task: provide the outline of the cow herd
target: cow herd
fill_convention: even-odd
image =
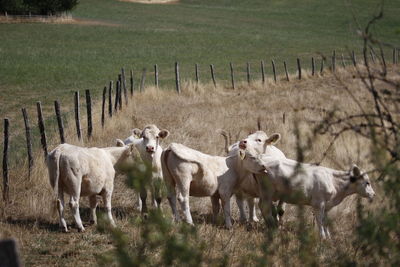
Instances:
[[[190,207],[189,197],[210,197],[212,206],[213,221],[217,219],[221,204],[226,228],[232,228],[231,209],[231,198],[235,193],[241,221],[258,221],[255,208],[257,198],[264,219],[272,228],[280,223],[286,203],[298,205],[307,205],[312,207],[322,239],[331,237],[326,222],[326,213],[333,207],[341,203],[343,199],[352,194],[357,194],[372,200],[375,194],[367,174],[354,165],[346,171],[340,171],[320,166],[301,163],[287,158],[274,144],[278,142],[281,136],[276,133],[269,136],[263,131],[257,131],[227,148],[227,156],[215,156],[206,154],[178,143],[172,143],[164,150],[159,143],[170,134],[167,130],[160,130],[156,125],[148,125],[143,130],[133,129],[132,135],[123,141],[118,139],[116,147],[98,148],[86,148],[63,143],[49,153],[47,160],[50,182],[56,196],[61,229],[67,233],[68,229],[64,216],[64,192],[70,196],[69,204],[79,231],[85,231],[79,213],[79,198],[85,196],[89,198],[92,222],[96,223],[97,194],[102,196],[110,224],[115,226],[111,211],[111,200],[114,184],[114,177],[119,165],[132,161],[134,150],[138,151],[143,162],[152,166],[150,186],[153,206],[159,207],[162,202],[160,184],[165,183],[174,221],[180,221],[180,213],[177,206],[179,204],[183,220],[189,224],[193,224]],[[138,208],[143,212],[147,211],[146,201],[147,193],[145,188],[139,191]],[[245,211],[245,201],[249,209],[249,216]]]

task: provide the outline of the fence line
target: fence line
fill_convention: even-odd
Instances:
[[[101,128],[105,128],[105,120],[106,106],[108,106],[109,119],[113,117],[113,93],[115,98],[115,112],[122,109],[122,94],[124,94],[125,103],[124,107],[128,105],[127,89],[125,73],[125,69],[121,67],[121,71],[116,82],[116,89],[113,91],[113,81],[109,81],[109,87],[105,86],[102,92],[101,113],[93,112],[92,108],[93,102],[91,96],[90,90],[85,90],[87,115],[87,127],[82,127],[80,121],[80,114],[79,91],[74,92],[74,111],[76,127],[77,140],[82,141],[82,130],[86,130],[88,140],[93,136],[93,116],[99,116]],[[8,201],[9,197],[9,172],[10,168],[9,163],[10,133],[10,121],[6,118],[4,122],[3,170],[3,199]],[[245,75],[248,84],[251,84],[252,78],[250,69],[251,63],[247,62],[242,64],[237,65],[234,71],[234,65],[231,61],[228,65],[230,76],[231,88],[236,90],[236,74]],[[32,143],[31,128],[29,124],[27,111],[23,107],[22,112],[25,126],[26,144],[26,148],[28,156],[28,169],[30,177],[34,162],[32,150]],[[48,144],[43,115],[41,101],[37,102],[38,127],[40,134],[40,142],[45,158],[48,153]],[[54,106],[60,137],[60,142],[64,143],[67,139],[72,140],[72,135],[64,134],[64,126],[60,103],[56,100]],[[139,87],[135,91],[133,70],[130,70],[130,89],[131,97],[137,91],[143,92],[146,78],[146,68],[143,68]],[[376,62],[385,66],[387,64],[383,50],[380,50],[379,57],[372,48],[369,55],[372,62]],[[357,68],[356,56],[353,50],[346,58],[342,52],[340,59],[342,63],[342,67],[346,69],[346,62],[350,63]],[[180,75],[178,62],[175,62],[175,82],[177,94],[181,93]],[[337,67],[336,60],[339,59],[334,49],[328,70],[335,72]],[[155,63],[154,71],[149,73],[154,75],[154,84],[157,89],[159,86],[159,65]],[[265,87],[266,78],[264,61],[260,60],[260,73],[262,83]],[[214,65],[210,63],[210,78],[215,88],[217,84]],[[276,67],[275,60],[271,60],[272,65],[273,81],[278,83],[278,72]],[[399,50],[393,48],[392,55],[392,64],[398,64]],[[283,61],[284,75],[286,81],[290,81],[287,61]],[[317,67],[315,58],[311,57],[311,75],[315,76]],[[300,58],[297,58],[297,71],[299,80],[303,79]],[[196,83],[200,83],[200,77],[199,64],[195,63],[195,75]],[[325,58],[321,56],[320,65],[320,74],[324,73]]]

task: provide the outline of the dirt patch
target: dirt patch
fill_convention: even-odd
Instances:
[[[120,0],[118,1],[125,2],[137,3],[148,4],[174,4],[180,2],[177,0]]]
[[[4,24],[11,23],[39,23],[62,24],[73,24],[93,26],[112,26],[116,27],[122,25],[101,21],[94,20],[80,19],[69,17],[46,16],[0,16],[0,23],[6,23]]]

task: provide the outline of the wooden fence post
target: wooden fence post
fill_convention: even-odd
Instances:
[[[3,173],[3,199],[6,204],[9,202],[9,185],[8,164],[8,160],[9,140],[9,119],[5,117],[4,122],[4,137],[3,158],[3,163],[2,167]]]
[[[286,80],[289,81],[289,77],[287,67],[286,61],[284,61],[284,68],[286,76]]]
[[[114,109],[115,113],[116,113],[118,109],[119,99],[120,90],[119,86],[120,88],[120,84],[118,80],[117,79],[116,85],[115,94]]]
[[[41,143],[44,153],[45,160],[48,154],[47,145],[47,140],[46,136],[45,129],[42,112],[41,102],[39,100],[37,103],[38,122],[38,123],[41,136]]]
[[[182,93],[181,92],[180,83],[179,66],[179,63],[177,62],[175,62],[175,73],[176,89],[178,94]]]
[[[81,133],[80,116],[80,112],[79,95],[79,91],[76,91],[74,97],[75,95],[74,99],[75,113],[75,117],[76,127],[78,140],[81,141]]]
[[[275,84],[277,82],[276,71],[275,63],[273,59],[272,62],[272,67],[274,79]]]
[[[125,105],[129,104],[128,103],[127,90],[126,86],[126,82],[125,71],[123,67],[121,70],[121,81],[124,95],[125,101]]]
[[[315,61],[314,57],[312,57],[311,62],[312,72],[312,76],[316,75],[315,74]]]
[[[28,161],[28,169],[29,173],[28,176],[30,177],[33,165],[34,165],[34,161],[32,153],[32,152],[31,131],[27,112],[25,108],[22,108],[22,112],[24,121],[26,136],[27,147]]]
[[[199,83],[200,79],[199,74],[199,66],[196,62],[195,67],[195,75],[196,83]]]
[[[117,82],[118,88],[119,88],[118,101],[119,110],[122,110],[122,93],[123,91],[121,79],[120,78]]]
[[[265,69],[264,62],[262,59],[260,65],[261,63],[261,72],[262,78],[262,82],[264,85],[266,80],[265,77]]]
[[[112,117],[112,97],[113,85],[113,81],[110,81],[109,84],[109,88],[108,93],[109,91],[108,98],[108,109],[109,117]]]
[[[332,72],[335,72],[336,68],[336,52],[337,51],[333,50],[332,61]]]
[[[91,99],[90,90],[86,90],[85,92],[86,96],[87,114],[88,131],[87,133],[89,139],[90,137],[91,139],[93,130],[92,121],[92,114]]]
[[[20,258],[17,247],[16,242],[14,239],[6,239],[0,241],[0,260],[1,266],[14,267],[18,267],[22,266],[20,262]]]
[[[250,68],[250,64],[248,61],[247,64],[247,68],[246,66],[247,76],[247,81],[250,86],[251,80]]]
[[[146,75],[146,68],[143,68],[142,73],[141,81],[140,86],[140,92],[143,92],[144,90]]]
[[[355,68],[357,64],[356,61],[356,56],[354,50],[352,52],[352,61]]]
[[[214,66],[212,63],[210,66],[211,75],[214,86],[215,87],[216,87],[216,83],[214,71]]]
[[[134,81],[133,74],[133,70],[130,70],[130,92],[132,97],[134,90]]]
[[[104,128],[105,118],[105,104],[106,100],[107,86],[105,86],[103,90],[102,101],[102,105],[101,122],[102,128]]]
[[[155,85],[158,89],[159,85],[158,72],[158,66],[156,63],[154,66],[155,78],[154,76],[155,80]]]
[[[56,100],[54,103],[55,110],[58,126],[59,130],[60,140],[61,144],[65,143],[64,129],[63,122],[61,115],[60,106],[59,102]]]
[[[341,56],[342,64],[343,68],[347,68],[346,67],[344,56],[342,52]]]
[[[321,58],[321,64],[320,73],[322,76],[324,69],[324,58]]]
[[[301,68],[300,60],[301,59],[297,58],[297,62],[298,72],[298,79],[301,80],[302,79],[302,75]]]
[[[231,79],[232,89],[235,89],[235,85],[234,72],[233,65],[230,61],[230,69]]]

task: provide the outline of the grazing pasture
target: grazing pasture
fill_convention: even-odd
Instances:
[[[179,142],[211,155],[224,155],[224,140],[215,130],[224,129],[231,132],[238,140],[257,128],[257,118],[260,118],[262,129],[269,133],[278,132],[282,134],[282,140],[276,146],[290,158],[296,158],[298,142],[295,131],[295,122],[299,124],[302,138],[309,134],[314,125],[312,121],[321,119],[326,114],[324,110],[334,107],[351,112],[356,108],[346,92],[342,88],[342,83],[347,84],[368,110],[372,100],[360,91],[360,80],[354,79],[349,69],[338,71],[339,80],[331,75],[311,77],[306,73],[304,80],[289,82],[281,81],[275,85],[270,79],[264,87],[257,81],[251,86],[240,84],[236,90],[222,88],[207,84],[197,86],[189,81],[182,86],[182,94],[178,96],[174,91],[147,87],[144,93],[135,93],[130,105],[106,122],[104,130],[101,130],[99,119],[95,119],[94,136],[90,141],[85,141],[85,146],[112,146],[117,138],[126,137],[134,127],[142,128],[151,122],[170,131],[170,136],[164,142],[163,147],[172,142]],[[27,265],[37,265],[52,264],[69,266],[78,264],[97,265],[101,256],[113,252],[113,244],[108,235],[100,232],[95,227],[87,225],[90,215],[88,201],[81,199],[81,212],[86,231],[80,234],[74,225],[69,234],[60,233],[57,215],[52,208],[52,193],[42,154],[38,151],[32,177],[28,179],[24,168],[12,169],[10,175],[12,179],[10,193],[12,205],[5,209],[2,202],[3,218],[0,222],[2,237],[13,236],[19,241],[23,262]],[[228,264],[255,263],[255,259],[262,254],[266,228],[263,223],[240,226],[237,206],[232,202],[234,223],[232,231],[224,229],[222,215],[216,226],[211,223],[211,204],[209,198],[191,198],[191,212],[196,225],[198,240],[205,243],[204,257],[211,263],[218,263],[225,255]],[[356,247],[351,244],[355,239],[355,229],[357,222],[355,197],[351,197],[330,212],[330,216],[341,215],[329,222],[333,239],[309,250],[316,257],[311,260],[319,263],[346,262],[352,254],[357,256],[353,259],[361,263],[364,259],[356,254]],[[126,186],[126,176],[116,176],[112,204],[116,224],[130,238],[126,250],[137,251],[143,233],[139,223],[141,215],[134,207],[137,198],[134,191]],[[331,149],[322,164],[329,167],[345,169],[352,162],[366,169],[371,168],[368,151],[359,148],[369,146],[366,140],[350,134],[340,139]],[[302,248],[297,239],[299,216],[297,207],[289,206],[285,215],[283,228],[273,244],[275,248],[269,259],[278,264],[295,264],[299,262],[297,251]],[[315,162],[320,160],[331,139],[327,136],[320,136],[304,152],[305,162]],[[306,218],[304,228],[309,238],[317,240],[312,220],[311,211],[305,208]],[[377,201],[367,207],[374,209],[384,200],[379,184],[371,176],[373,185],[377,193]],[[75,129],[70,123],[65,131],[71,135],[69,143],[80,144],[74,136]],[[166,218],[173,218],[166,200],[161,205]],[[158,250],[142,252],[151,258],[158,259]],[[58,143],[58,138],[50,140],[51,149]],[[68,208],[66,214],[68,223],[73,220]],[[20,165],[25,167],[26,163],[22,158]]]

